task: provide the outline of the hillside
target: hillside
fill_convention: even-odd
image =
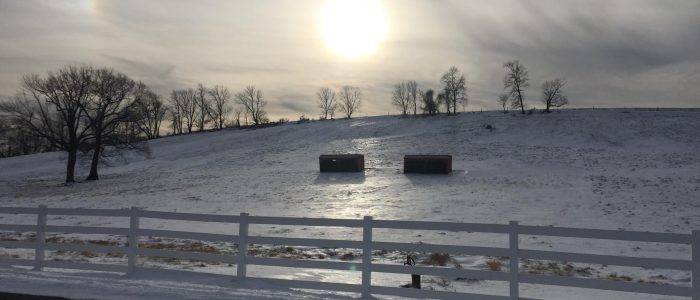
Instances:
[[[0,204],[122,208],[131,206],[209,213],[237,213],[245,211],[255,214],[355,218],[369,214],[377,218],[485,222],[515,219],[525,223],[686,232],[699,223],[697,195],[700,185],[700,113],[675,111],[574,110],[544,115],[514,116],[491,112],[462,114],[455,117],[405,119],[394,117],[377,117],[286,125],[258,130],[226,130],[158,139],[150,142],[150,154],[127,153],[126,158],[112,159],[109,167],[101,166],[102,181],[63,186],[64,155],[58,152],[0,159]],[[403,154],[440,153],[453,155],[455,172],[448,176],[401,175]],[[325,153],[364,153],[368,169],[364,175],[319,174],[317,156]],[[495,126],[494,130],[482,129],[486,123]],[[84,165],[78,171],[84,173],[88,170]]]
[[[371,215],[378,219],[429,220],[498,223],[517,220],[524,224],[687,233],[700,227],[700,112],[684,111],[613,110],[566,110],[552,114],[512,115],[495,112],[465,113],[453,117],[409,118],[386,116],[285,125],[257,130],[226,130],[163,138],[149,142],[150,154],[129,153],[101,168],[101,181],[62,186],[64,162],[62,153],[49,153],[0,159],[0,206],[33,206],[44,204],[55,207],[116,208],[135,206],[157,210],[225,214],[249,213],[255,215],[354,218]],[[652,254],[658,257],[689,257],[689,249],[647,245],[579,242],[540,239],[523,241],[534,248],[555,246],[562,250],[588,247],[592,253],[625,254]],[[402,175],[403,154],[452,154],[454,171],[451,175]],[[364,153],[368,169],[362,174],[319,174],[318,155],[328,153]],[[385,233],[388,238],[409,241],[437,242],[451,240],[496,244],[503,242],[487,237],[447,233],[424,235],[413,233],[403,236]],[[259,227],[250,230],[285,236],[328,236],[358,237],[357,231],[274,228]],[[52,224],[123,225],[122,221],[107,218],[91,219],[66,217],[49,220]],[[145,221],[145,227],[191,230],[190,224]],[[687,273],[663,273],[668,282],[684,284]],[[231,231],[226,225],[212,225],[197,229],[214,233]],[[653,269],[635,273],[634,278],[645,278],[658,275]],[[0,216],[0,223],[27,222],[12,216]],[[460,260],[464,266],[483,266],[484,260]],[[318,276],[333,280],[341,277],[326,274]],[[78,171],[86,173],[87,167],[83,165]],[[496,129],[483,129],[487,123]]]

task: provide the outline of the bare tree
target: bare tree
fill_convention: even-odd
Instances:
[[[504,90],[510,89],[508,93],[514,103],[512,105],[513,108],[520,108],[522,114],[525,114],[525,106],[523,93],[529,86],[529,78],[527,69],[517,60],[505,62],[503,66],[506,70],[506,74],[503,80]]]
[[[422,93],[421,94],[422,105],[421,108],[423,112],[424,113],[430,115],[434,115],[438,113],[439,111],[439,105],[434,96],[434,91],[431,89],[430,89]]]
[[[563,88],[566,83],[563,79],[558,78],[556,79],[544,82],[542,86],[543,96],[542,101],[546,107],[545,112],[550,112],[550,107],[561,107],[568,104],[568,97],[563,94]]]
[[[418,102],[419,92],[418,83],[415,81],[411,80],[406,82],[406,89],[410,105],[413,107],[413,115],[416,116],[417,114]]]
[[[318,98],[319,107],[324,119],[328,119],[329,115],[332,119],[334,117],[335,111],[337,108],[336,95],[335,91],[327,87],[323,87],[318,90],[316,94]]]
[[[160,136],[160,127],[163,119],[168,111],[160,96],[152,91],[148,90],[144,92],[143,96],[137,104],[137,112],[142,115],[136,121],[141,131],[145,134],[148,139],[156,138]]]
[[[240,122],[241,114],[243,113],[242,109],[238,108],[234,111],[235,121],[236,119],[234,126],[238,128],[242,127],[241,126],[241,120]]]
[[[50,150],[51,148],[45,139],[35,134],[30,130],[21,126],[21,124],[16,124],[11,115],[0,112],[0,157],[7,157],[19,155],[25,155]]]
[[[509,103],[509,98],[510,98],[508,94],[500,94],[499,97],[498,101],[501,106],[503,110],[503,113],[507,113],[508,112],[507,107],[508,101]]]
[[[197,119],[196,127],[198,127],[198,131],[204,131],[206,124],[210,122],[211,108],[211,102],[207,96],[208,92],[207,88],[200,83],[195,90],[194,99],[196,107],[195,111]]]
[[[192,132],[194,127],[197,120],[197,93],[194,89],[190,88],[188,89],[179,91],[179,94],[182,111],[184,118],[188,134]]]
[[[121,123],[132,122],[138,118],[134,108],[146,90],[145,84],[136,82],[123,74],[107,68],[95,69],[91,89],[92,96],[86,101],[80,102],[79,106],[84,110],[84,114],[89,123],[91,136],[90,144],[92,151],[92,157],[89,175],[85,180],[99,180],[98,168],[101,152],[106,144],[117,144],[123,141],[115,138],[115,133]]]
[[[24,76],[21,82],[23,92],[9,102],[0,103],[0,110],[8,115],[14,123],[27,129],[35,135],[46,139],[53,148],[62,150],[68,153],[65,182],[70,183],[75,181],[74,175],[78,151],[90,137],[89,126],[85,120],[84,112],[81,108],[91,95],[90,89],[93,81],[94,69],[89,66],[67,66],[55,72],[49,72],[47,76],[43,78],[36,74]]]
[[[466,106],[468,100],[465,76],[461,74],[457,67],[453,66],[443,75],[441,81],[444,85],[443,91],[447,107],[448,115],[450,112],[450,108],[452,108],[452,114],[456,114],[457,103]]]
[[[447,101],[447,98],[445,94],[443,90],[443,92],[437,94],[436,99],[436,100],[438,111],[439,114],[439,107],[443,104],[445,105],[446,111],[449,115],[450,109],[450,103],[451,102]]]
[[[226,117],[230,112],[231,110],[229,103],[231,96],[229,89],[223,86],[217,85],[211,89],[207,91],[209,95],[213,101],[212,109],[210,111],[211,118],[215,120],[219,129],[224,128]]]
[[[181,99],[179,91],[173,90],[169,99],[170,104],[168,109],[172,128],[173,134],[181,134],[183,131],[183,120],[184,120],[182,104],[180,100]]]
[[[402,113],[402,116],[407,116],[410,103],[410,99],[406,83],[404,82],[400,82],[394,86],[394,90],[392,94],[392,104],[400,109]]]
[[[340,109],[345,115],[347,119],[351,118],[353,114],[359,110],[361,102],[361,92],[359,88],[352,86],[343,86],[339,93],[340,105]]]
[[[244,90],[236,94],[236,99],[238,103],[242,105],[245,109],[247,114],[251,116],[255,125],[263,124],[267,120],[266,116],[267,114],[264,108],[267,103],[263,98],[262,91],[258,89],[254,86],[247,86]],[[247,125],[247,119],[246,122]]]

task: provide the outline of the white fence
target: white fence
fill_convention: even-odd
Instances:
[[[517,221],[506,224],[491,224],[374,220],[368,216],[363,219],[330,219],[251,216],[245,213],[238,215],[222,215],[164,212],[137,209],[72,209],[39,207],[0,207],[0,214],[37,214],[37,225],[0,224],[0,231],[36,232],[36,242],[0,241],[0,247],[35,249],[35,260],[1,258],[5,264],[34,266],[38,271],[45,267],[94,270],[118,272],[134,272],[137,268],[137,256],[154,256],[237,264],[237,280],[246,279],[246,266],[254,265],[341,270],[356,270],[362,272],[361,285],[263,278],[264,280],[289,287],[329,290],[360,293],[365,297],[376,294],[426,298],[453,299],[526,299],[519,296],[519,283],[574,287],[686,297],[696,300],[700,300],[700,231],[694,231],[690,234],[640,232],[518,225]],[[519,249],[519,235],[581,238],[666,243],[692,245],[692,260],[646,258]],[[692,287],[535,274],[519,272],[518,260],[522,258],[611,265],[692,271]],[[509,296],[504,296],[434,291],[371,285],[372,272],[458,277],[509,282],[510,288]],[[392,250],[509,257],[509,272],[503,272],[448,268],[440,268],[372,263],[372,250]],[[373,240],[372,231],[377,228],[397,229],[459,231],[503,234],[509,236],[509,248],[387,242]],[[248,244],[265,244],[349,248],[362,249],[362,264],[332,261],[296,260],[248,256]],[[362,228],[363,240],[343,240],[248,236],[248,224],[264,224],[304,226],[324,226]],[[151,236],[235,243],[239,246],[238,256],[228,255],[138,248],[138,236]],[[239,235],[217,234],[138,228],[141,218],[230,223],[239,224]],[[44,260],[45,250],[84,251],[125,254],[129,257],[127,266],[110,264],[97,264]],[[122,247],[85,244],[47,243],[45,236],[46,232],[128,235],[128,247]],[[47,215],[130,217],[130,228],[70,226],[47,226]]]

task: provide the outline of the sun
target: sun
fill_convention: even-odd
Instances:
[[[321,31],[327,46],[331,51],[341,56],[348,58],[356,58],[368,55],[374,51],[386,33],[387,27],[385,13],[379,0],[328,0],[323,8],[321,12]]]

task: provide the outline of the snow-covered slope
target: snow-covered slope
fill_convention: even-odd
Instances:
[[[229,214],[248,212],[253,215],[353,218],[371,215],[378,219],[428,220],[497,223],[518,220],[522,224],[687,233],[700,227],[700,113],[688,111],[566,110],[552,114],[512,115],[495,112],[465,113],[455,116],[408,118],[388,116],[292,124],[256,130],[225,130],[158,139],[150,142],[150,154],[127,153],[124,158],[112,159],[109,167],[101,166],[101,181],[62,186],[65,158],[61,152],[0,159],[0,206],[32,206],[43,204],[55,207],[116,208],[135,206],[156,210]],[[521,241],[525,246],[596,253],[682,258],[689,258],[689,248],[680,246],[528,238]],[[404,154],[452,154],[454,172],[450,175],[402,175]],[[505,241],[490,237],[464,234],[411,232],[403,234],[376,232],[377,236],[392,240],[494,245],[503,245]],[[319,174],[318,155],[328,153],[361,153],[365,155],[367,170],[362,174]],[[268,235],[339,238],[360,238],[357,230],[272,227],[257,226],[251,231]],[[127,226],[125,220],[110,218],[50,217],[49,224],[69,224]],[[634,279],[647,280],[659,275],[655,270],[633,271],[614,269],[599,272],[602,278],[612,273],[631,274]],[[144,227],[193,230],[192,224],[143,220]],[[687,284],[687,273],[661,273],[667,282]],[[227,224],[213,224],[195,229],[208,232],[231,232]],[[458,262],[466,267],[484,267],[484,259],[464,259]],[[35,222],[16,216],[0,215],[0,223]],[[312,273],[319,277],[344,280],[342,276]],[[87,167],[82,165],[79,172],[86,173]],[[487,124],[496,129],[484,129]]]
[[[549,114],[509,115],[494,112],[465,113],[455,117],[416,118],[374,117],[288,125],[256,130],[227,130],[158,139],[150,142],[151,153],[146,158],[131,152],[124,161],[112,161],[112,167],[102,166],[100,181],[63,186],[64,155],[59,152],[0,159],[0,205],[122,208],[131,206],[167,210],[214,213],[240,213],[293,216],[357,218],[367,214],[386,219],[441,220],[476,222],[501,222],[514,219],[529,224],[685,232],[700,224],[698,193],[700,184],[700,113],[677,111],[572,110]],[[403,154],[453,154],[455,172],[448,176],[403,175],[401,171]],[[326,153],[365,153],[368,170],[362,175],[318,174],[318,155]],[[484,124],[495,126],[494,130],[483,129]],[[88,169],[84,166],[78,169],[84,174]]]

